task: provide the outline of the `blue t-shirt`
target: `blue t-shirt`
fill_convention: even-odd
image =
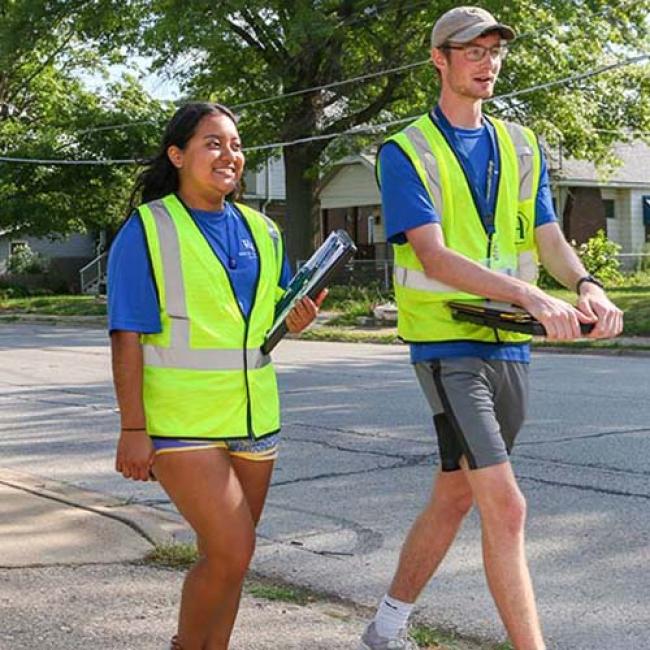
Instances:
[[[441,223],[441,216],[437,212],[425,188],[407,156],[396,143],[389,142],[382,147],[379,154],[382,203],[387,241],[396,244],[407,243],[406,231],[430,223]],[[420,362],[449,357],[470,356],[488,359],[523,362],[528,363],[530,359],[530,346],[526,344],[512,344],[455,341],[442,343],[415,343],[410,346],[412,363]],[[485,121],[479,129],[466,129],[453,127],[453,137],[447,139],[451,146],[462,147],[462,152],[471,165],[467,175],[484,195],[488,184],[488,163],[499,153],[492,151],[492,139],[489,130],[495,128]],[[539,188],[536,199],[536,215],[535,228],[557,220],[553,206],[546,163],[542,154]],[[492,191],[490,195],[489,208],[493,214],[496,200],[496,192]],[[493,178],[489,181],[495,188],[497,179]],[[498,159],[494,166],[498,172]]]
[[[134,214],[124,224],[111,246],[108,264],[108,318],[109,330],[124,330],[145,333],[157,333],[161,331],[158,297],[142,223],[138,215]],[[237,208],[227,202],[223,211],[213,212],[191,209],[190,214],[230,277],[236,298],[244,314],[248,316],[252,306],[259,267],[259,262],[252,236],[244,219]],[[289,262],[285,254],[280,285],[285,289],[291,277]]]

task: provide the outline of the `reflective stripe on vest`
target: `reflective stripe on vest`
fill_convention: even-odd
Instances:
[[[533,171],[534,153],[521,127],[512,123],[506,122],[505,126],[514,144],[517,155],[519,166],[519,201],[522,202],[532,198],[534,179]]]
[[[414,126],[410,126],[405,129],[404,133],[411,143],[423,163],[427,182],[427,188],[432,199],[433,204],[439,215],[444,213],[444,208],[440,175],[437,162],[430,146],[421,130]]]
[[[246,366],[244,362],[242,351],[238,349],[228,350],[202,350],[167,348],[149,345],[143,345],[144,362],[147,366],[196,370],[237,370],[242,371],[246,368],[251,369],[261,368],[267,365],[271,360],[269,355],[265,355],[258,349],[246,349]]]
[[[238,370],[242,371],[246,368],[260,368],[270,363],[270,357],[255,348],[246,350],[246,363],[241,349],[208,349],[194,350],[190,346],[189,316],[187,310],[185,292],[182,276],[180,248],[177,231],[173,223],[172,218],[161,199],[148,204],[154,217],[160,245],[167,301],[166,308],[171,317],[170,322],[171,335],[169,348],[146,344],[142,345],[145,365],[170,368],[208,370]],[[277,237],[273,243],[277,248]]]
[[[395,265],[394,270],[394,281],[401,286],[434,293],[454,293],[458,291],[456,288],[426,276],[424,272],[416,269],[409,269]],[[515,276],[514,270],[501,268],[495,271],[510,276]]]

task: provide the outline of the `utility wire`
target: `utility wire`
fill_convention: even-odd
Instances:
[[[346,79],[331,83],[298,90],[276,96],[257,99],[232,106],[233,109],[239,109],[255,105],[272,102],[279,99],[283,99],[321,90],[328,90],[328,89],[368,79],[392,74],[421,66],[428,63],[430,59],[426,59],[420,61],[380,71]]]
[[[502,95],[496,96],[486,100],[485,103],[517,97],[553,87],[565,85],[593,77],[602,73],[630,65],[634,65],[650,58],[650,52],[600,67],[593,70],[566,77]],[[355,127],[340,132],[306,137],[293,140],[249,147],[244,147],[243,151],[258,151],[281,148],[340,137],[346,135],[362,135],[371,134],[389,127],[399,125],[417,119],[418,115],[364,127]],[[29,163],[46,165],[94,165],[141,164],[146,161],[134,159],[112,160],[52,160],[6,157],[0,155],[0,162]]]
[[[350,84],[386,75],[394,74],[428,64],[431,59],[427,59],[396,67],[345,79],[327,84],[301,89],[287,93],[264,97],[231,106],[234,111],[249,107],[273,102],[300,95]],[[77,135],[94,132],[139,126],[145,124],[156,124],[156,120],[143,120],[133,122],[89,128],[77,132]],[[517,36],[513,44],[514,46],[521,41],[533,37],[563,25],[552,24]],[[592,16],[599,17],[611,12],[612,7],[606,7]],[[377,17],[377,12],[364,16],[360,16],[357,20],[364,20]],[[413,2],[413,7],[425,4],[427,2]],[[388,3],[378,11],[388,8]]]
[[[279,95],[266,97],[230,106],[231,109],[238,110],[248,107],[262,104],[321,90],[324,90],[395,73],[419,67],[429,62],[429,59],[416,62],[359,76],[338,81],[323,85],[302,89]],[[157,124],[157,120],[142,120],[125,123],[88,128],[76,132],[75,135],[82,135],[88,133],[105,131],[117,129],[133,127],[148,124]]]
[[[386,75],[394,74],[428,64],[430,59],[420,61],[400,66],[321,85],[272,96],[265,97],[231,106],[234,111],[249,107],[273,102],[300,95],[341,86]],[[77,136],[89,133],[128,128],[149,124],[158,124],[158,120],[140,120],[140,121],[86,128],[75,132]],[[512,44],[516,45],[521,39],[526,39],[556,28],[563,25],[553,24],[519,35]],[[610,12],[613,7],[607,7],[592,15],[598,17]],[[357,20],[364,20],[377,17],[377,12],[364,16],[360,16]],[[413,2],[413,7],[427,3],[425,2]],[[389,7],[388,1],[385,6],[378,11]]]

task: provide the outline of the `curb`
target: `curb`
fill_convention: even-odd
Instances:
[[[129,527],[154,546],[172,544],[187,539],[189,528],[180,516],[172,512],[161,512],[152,508],[138,504],[130,504],[111,496],[96,492],[81,489],[75,486],[0,467],[0,484],[44,498],[88,511],[117,521]]]

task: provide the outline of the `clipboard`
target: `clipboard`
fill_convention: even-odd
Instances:
[[[478,300],[476,301],[451,301],[447,303],[451,310],[454,319],[485,326],[494,329],[513,331],[536,336],[547,336],[546,330],[543,325],[528,312],[515,305],[487,300]],[[595,323],[580,323],[581,334],[589,334],[594,328]]]
[[[264,354],[270,353],[287,332],[285,319],[297,302],[306,296],[315,299],[322,290],[329,284],[331,279],[353,256],[358,248],[345,230],[337,230],[330,233],[324,242],[300,268],[291,280],[283,296],[276,305],[273,324],[266,336],[261,349]]]

